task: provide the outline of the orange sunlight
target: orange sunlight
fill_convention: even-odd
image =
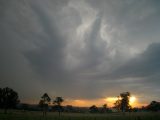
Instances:
[[[136,103],[136,97],[132,96],[131,96],[129,100],[129,104],[132,106],[134,106]]]
[[[93,105],[95,105],[99,107],[103,105],[103,104],[107,104],[105,100],[103,99],[97,99],[91,100],[83,99],[79,99],[73,100],[69,99],[65,101],[64,104],[65,105],[69,105],[81,107],[89,107]]]
[[[102,107],[102,105],[107,104],[108,107],[113,107],[115,102],[116,102],[117,99],[118,101],[118,98],[116,97],[105,97],[107,98],[93,99],[65,99],[65,101],[63,103],[64,107],[66,105],[70,105],[80,107],[89,107],[93,105],[95,105],[99,107]],[[129,102],[132,107],[140,107],[148,105],[145,103],[141,103],[139,102],[137,97],[133,96],[131,96]],[[33,100],[23,100],[24,103],[35,104],[37,104],[37,99]],[[119,100],[120,98],[121,99],[120,97]]]
[[[131,96],[129,100],[129,104],[133,107],[139,107],[147,105],[145,104],[139,103],[137,98],[135,96]],[[111,107],[115,105],[113,104],[117,101],[115,100],[118,100],[118,98],[116,97],[108,97],[105,99],[108,104],[109,102],[108,106],[112,106]],[[121,99],[120,97],[119,100],[120,98]]]
[[[82,107],[89,107],[93,105],[95,105],[99,107],[100,107],[104,104],[107,104],[108,107],[113,107],[115,102],[116,102],[117,99],[118,101],[118,98],[116,97],[105,97],[107,98],[95,99],[91,100],[85,99],[75,99],[77,100],[69,99],[65,100],[64,105],[70,105]],[[139,103],[136,97],[135,96],[131,96],[129,100],[130,105],[133,107],[140,107],[144,105],[144,104]],[[119,100],[120,98],[121,99],[120,97]]]
[[[104,100],[106,100],[106,102],[112,104],[112,107],[116,101],[117,99],[118,101],[118,98],[116,97],[108,97]],[[129,100],[129,104],[134,107],[137,106],[137,105],[136,101],[137,103],[136,98],[135,96],[131,96]],[[119,98],[119,100],[120,99],[122,98]]]

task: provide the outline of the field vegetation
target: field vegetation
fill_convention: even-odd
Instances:
[[[48,94],[44,93],[40,98],[39,104],[35,105],[32,105],[20,103],[19,96],[18,98],[18,93],[13,90],[13,89],[7,87],[5,88],[0,88],[0,120],[160,120],[160,102],[154,101],[153,101],[148,105],[144,107],[140,108],[134,108],[129,104],[130,94],[129,92],[122,92],[115,103],[115,105],[113,108],[109,108],[106,103],[100,107],[95,106],[97,105],[93,105],[90,107],[76,107],[69,105],[65,106],[61,106],[64,100],[62,97],[57,97],[52,101]]]
[[[100,114],[94,113],[96,114],[90,113],[62,113],[60,117],[57,112],[48,112],[46,117],[42,115],[42,112],[38,111],[24,111],[14,110],[10,110],[9,109],[8,114],[4,114],[2,110],[0,113],[0,120],[160,120],[160,113],[158,112],[140,112],[134,113],[136,112],[126,113],[110,113]]]

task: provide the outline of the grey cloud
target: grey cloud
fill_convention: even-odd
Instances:
[[[160,2],[156,0],[150,1],[144,0],[140,1],[134,0],[114,1],[110,0],[104,1],[106,0],[102,0],[102,2],[96,1],[92,2],[94,1],[91,0],[90,3],[95,8],[100,11],[105,11],[104,14],[106,23],[108,23],[112,28],[117,29],[117,31],[114,35],[114,39],[117,39],[124,42],[124,44],[127,44],[135,47],[139,49],[143,48],[148,46],[148,42],[150,44],[153,42],[159,42],[159,40],[157,36],[157,33],[159,33],[159,27],[156,25],[160,23],[158,21],[160,20],[159,11],[160,11],[159,6]],[[148,39],[145,38],[147,37]],[[145,33],[145,37],[144,35]]]
[[[31,99],[33,95],[37,100],[41,93],[46,92],[53,96],[59,95],[72,98],[97,98],[112,94],[116,95],[126,90],[140,92],[151,91],[150,93],[154,92],[153,90],[149,90],[149,86],[154,87],[158,91],[160,87],[157,86],[160,68],[159,62],[160,58],[158,54],[160,51],[159,28],[159,1],[133,0],[120,1],[106,0],[99,1],[93,0],[83,1],[61,0],[49,0],[45,1],[41,0],[28,1],[22,0],[8,1],[2,0],[0,4],[0,53],[1,57],[0,62],[0,87],[9,86],[14,88],[20,92],[24,99]],[[84,28],[79,32],[83,32],[81,37],[77,32],[79,27]],[[151,79],[155,82],[153,85],[150,81]],[[102,35],[102,27],[104,27],[103,32],[103,38]],[[134,88],[139,85],[139,89]]]
[[[130,60],[119,68],[111,73],[112,74],[108,76],[112,76],[113,78],[117,78],[134,77],[145,77],[156,74],[157,73],[160,71],[160,66],[159,62],[160,58],[159,54],[160,50],[160,44],[158,43],[154,43],[152,44],[148,47],[144,53],[138,55],[137,57]]]
[[[86,35],[85,40],[85,56],[82,56],[83,59],[84,57],[84,61],[82,65],[81,63],[82,70],[87,70],[88,72],[88,69],[96,69],[94,68],[98,66],[97,65],[101,64],[102,61],[104,57],[105,53],[105,51],[106,43],[102,41],[99,35],[101,33],[99,33],[101,25],[102,17],[102,13],[98,13],[97,17],[93,23],[92,27],[91,25],[91,30],[90,32],[85,34]]]
[[[54,26],[55,23],[51,21],[47,15],[46,11],[45,11],[38,6],[39,5],[35,5],[31,7],[37,16],[39,24],[40,24],[43,29],[43,30],[47,36],[46,38],[40,38],[41,36],[38,38],[43,39],[47,39],[44,41],[46,41],[43,46],[38,48],[35,50],[33,50],[26,52],[25,56],[27,57],[30,62],[36,69],[40,74],[40,75],[51,74],[53,74],[48,72],[55,72],[55,74],[59,73],[59,70],[63,69],[60,67],[63,66],[63,49],[65,46],[65,41],[61,41],[64,39],[62,38],[61,38],[58,32],[58,29],[55,24]],[[54,22],[54,19],[53,20]]]
[[[1,41],[0,39],[1,45],[1,58],[0,62],[1,66],[0,70],[1,72],[0,77],[1,75],[1,82],[0,86],[3,87],[7,86],[12,87],[20,92],[20,96],[26,99],[28,96],[29,100],[34,94],[38,94],[41,92],[47,91],[47,86],[43,83],[47,83],[45,81],[47,74],[50,78],[53,73],[55,74],[63,72],[61,65],[63,64],[63,57],[62,59],[63,54],[61,49],[63,49],[65,42],[61,42],[55,26],[52,26],[51,21],[45,13],[46,11],[38,8],[38,5],[32,6],[38,2],[32,3],[31,1],[25,2],[27,1],[2,1],[5,3],[4,6],[1,6],[2,11],[3,11],[1,15],[2,19],[0,21],[1,30],[0,28]],[[59,5],[51,4],[57,6]],[[52,73],[48,73],[51,72],[52,70]]]

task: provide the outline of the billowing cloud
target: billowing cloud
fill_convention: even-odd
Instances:
[[[115,78],[119,78],[134,77],[146,77],[155,75],[160,72],[160,66],[159,62],[160,58],[159,54],[160,50],[160,43],[154,43],[150,45],[149,46],[143,53],[142,53],[138,55],[134,58],[130,60],[111,73],[111,76]]]

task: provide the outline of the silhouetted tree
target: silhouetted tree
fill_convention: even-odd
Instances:
[[[2,106],[3,104],[2,105],[3,99],[2,100],[3,96],[2,88],[0,88],[0,108],[2,108]]]
[[[155,111],[160,111],[160,102],[154,101],[153,101],[147,106],[147,110],[153,111],[157,112]]]
[[[121,101],[119,96],[116,98],[118,98],[114,104],[114,106],[117,110],[118,111],[122,110],[121,109]]]
[[[129,92],[125,92],[120,94],[121,98],[121,108],[122,112],[124,112],[129,111],[131,107],[129,103],[130,93]]]
[[[63,109],[63,107],[61,105],[64,100],[62,97],[56,97],[54,101],[53,102],[54,105],[53,108],[58,111],[60,117],[60,114]]]
[[[74,110],[72,105],[67,105],[66,108],[66,112],[73,112]]]
[[[107,104],[104,104],[102,107],[102,111],[100,112],[105,113],[108,111]]]
[[[105,110],[107,108],[107,104],[104,104],[103,107]]]
[[[42,95],[40,102],[39,100],[39,105],[43,110],[43,116],[46,116],[48,108],[48,105],[51,100],[47,93],[44,93],[43,96]]]
[[[7,113],[7,110],[10,108],[15,108],[18,103],[20,102],[18,98],[18,93],[13,90],[13,89],[6,87],[7,88],[0,89],[0,108],[4,109],[4,113]]]
[[[115,109],[116,107],[118,111],[121,110],[123,112],[129,111],[131,108],[130,104],[129,103],[130,93],[128,92],[123,92],[125,93],[121,93],[119,98],[119,96],[118,95],[118,100],[114,103],[115,107]]]
[[[97,113],[98,111],[98,107],[97,107],[94,105],[92,105],[89,109],[91,113]]]

